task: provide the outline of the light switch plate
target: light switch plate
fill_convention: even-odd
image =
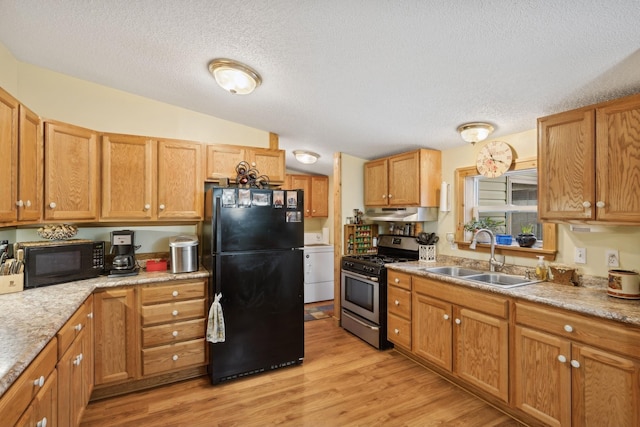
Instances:
[[[607,266],[610,267],[619,267],[619,253],[617,249],[607,249],[605,252],[605,261]]]
[[[575,263],[580,264],[586,264],[586,248],[575,248],[574,261]]]

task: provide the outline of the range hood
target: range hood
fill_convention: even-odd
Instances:
[[[437,221],[438,217],[438,207],[406,207],[404,208],[367,208],[364,214],[363,218],[370,221],[399,222],[414,222]]]

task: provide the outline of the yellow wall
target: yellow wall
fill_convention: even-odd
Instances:
[[[605,232],[597,233],[577,233],[570,231],[569,226],[564,224],[558,224],[558,253],[555,263],[577,267],[580,273],[595,276],[606,277],[608,269],[605,262],[605,250],[609,248],[619,250],[621,268],[630,269],[638,269],[640,265],[640,252],[637,248],[640,237],[640,227],[630,226],[605,226]],[[489,140],[473,145],[467,145],[442,152],[443,180],[451,184],[453,189],[455,169],[474,165],[477,153]],[[478,259],[488,259],[488,255],[471,251],[451,250],[444,238],[447,232],[455,232],[455,211],[445,213],[439,212],[438,233],[440,240],[437,251],[442,254]],[[497,138],[510,144],[516,152],[516,158],[535,158],[537,154],[537,135],[536,128],[528,131]],[[576,247],[587,248],[587,264],[574,264],[574,253]],[[507,263],[512,264],[533,266],[536,261],[528,259],[508,256]],[[456,202],[453,190],[451,205],[453,210]]]

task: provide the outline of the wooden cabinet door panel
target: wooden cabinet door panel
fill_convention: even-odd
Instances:
[[[328,205],[329,189],[329,180],[327,176],[311,176],[311,187],[312,191],[311,208],[311,217],[328,217],[329,213]]]
[[[182,341],[205,337],[205,318],[183,322],[179,322],[142,328],[142,344],[143,348],[161,345]]]
[[[597,220],[640,223],[640,95],[620,102],[596,109],[597,190],[596,202],[604,202],[604,207],[597,209]]]
[[[141,317],[142,325],[145,326],[169,322],[187,320],[205,316],[205,299],[197,299],[145,306],[141,306]]]
[[[455,330],[456,341],[455,362],[455,372],[464,380],[494,395],[504,401],[508,402],[508,321],[487,315],[464,308],[456,309]]]
[[[147,376],[179,369],[191,366],[196,366],[206,364],[205,339],[200,339],[191,341],[183,342],[157,347],[142,350],[143,368],[143,375]]]
[[[268,175],[270,182],[277,183],[281,183],[285,181],[285,160],[284,156],[285,152],[283,150],[251,149],[246,149],[251,158],[249,160],[251,166],[257,169],[260,175]]]
[[[158,219],[203,219],[203,205],[204,187],[201,172],[201,144],[167,141],[158,141],[158,180],[157,213]]]
[[[387,321],[387,336],[390,341],[408,350],[412,350],[411,335],[411,321],[393,314],[389,313]]]
[[[96,132],[66,124],[45,122],[45,160],[44,216],[45,220],[96,220],[98,216],[98,186],[99,156]]]
[[[388,286],[387,290],[388,294],[388,312],[407,319],[411,319],[411,291],[394,286]]]
[[[364,164],[364,202],[365,206],[388,206],[388,195],[389,191],[388,184],[388,160],[386,159],[377,160],[368,162]]]
[[[511,384],[514,388],[515,407],[534,417],[547,425],[554,426],[569,426],[571,419],[571,368],[569,363],[571,354],[571,346],[568,340],[520,326],[516,326],[514,342],[514,380]],[[564,362],[558,360],[559,356],[563,358]]]
[[[425,296],[420,294],[414,293],[412,297],[412,347],[415,354],[441,367],[450,371],[452,370],[452,313],[453,315],[452,305],[446,302]]]
[[[143,137],[107,134],[102,137],[102,219],[151,219],[155,214],[156,203],[155,198],[156,155],[154,141]]]
[[[0,187],[0,222],[14,222],[17,218],[17,208],[16,204],[17,198],[18,150],[17,142],[18,134],[19,101],[0,88],[0,182],[4,183]]]
[[[540,218],[550,220],[577,219],[595,219],[595,113],[593,109],[582,109],[548,117],[538,121],[538,162],[539,166],[538,181],[538,206]],[[591,207],[584,207],[585,202],[589,203]]]
[[[207,155],[205,176],[207,180],[212,180],[216,181],[222,178],[227,178],[234,182],[237,175],[236,166],[242,161],[246,160],[246,153],[244,148],[236,146],[212,145],[206,146],[206,155]]]
[[[389,206],[416,206],[420,204],[420,162],[419,151],[412,152],[391,157],[388,165],[389,173]]]
[[[134,378],[136,374],[136,361],[138,345],[136,319],[135,288],[122,288],[99,291],[94,294],[94,306],[95,320],[94,324],[95,338],[95,384],[100,385],[121,382]]]
[[[311,202],[312,198],[311,185],[311,181],[309,180],[309,176],[303,175],[289,175],[288,189],[296,190],[298,189],[303,190],[304,202],[304,217],[311,217]]]
[[[18,141],[19,164],[18,169],[19,174],[18,185],[18,221],[37,221],[41,219],[42,213],[43,147],[43,139],[41,121],[37,114],[20,104],[19,132]]]
[[[640,412],[638,408],[640,400],[640,361],[615,355],[599,349],[573,344],[572,349],[572,365],[578,362],[579,366],[573,366],[572,371],[573,426],[603,426],[630,427],[640,425]]]

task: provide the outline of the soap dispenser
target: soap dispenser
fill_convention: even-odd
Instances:
[[[546,281],[547,279],[548,272],[548,268],[544,260],[544,256],[537,256],[538,260],[535,271],[535,275],[537,280],[541,280]]]

